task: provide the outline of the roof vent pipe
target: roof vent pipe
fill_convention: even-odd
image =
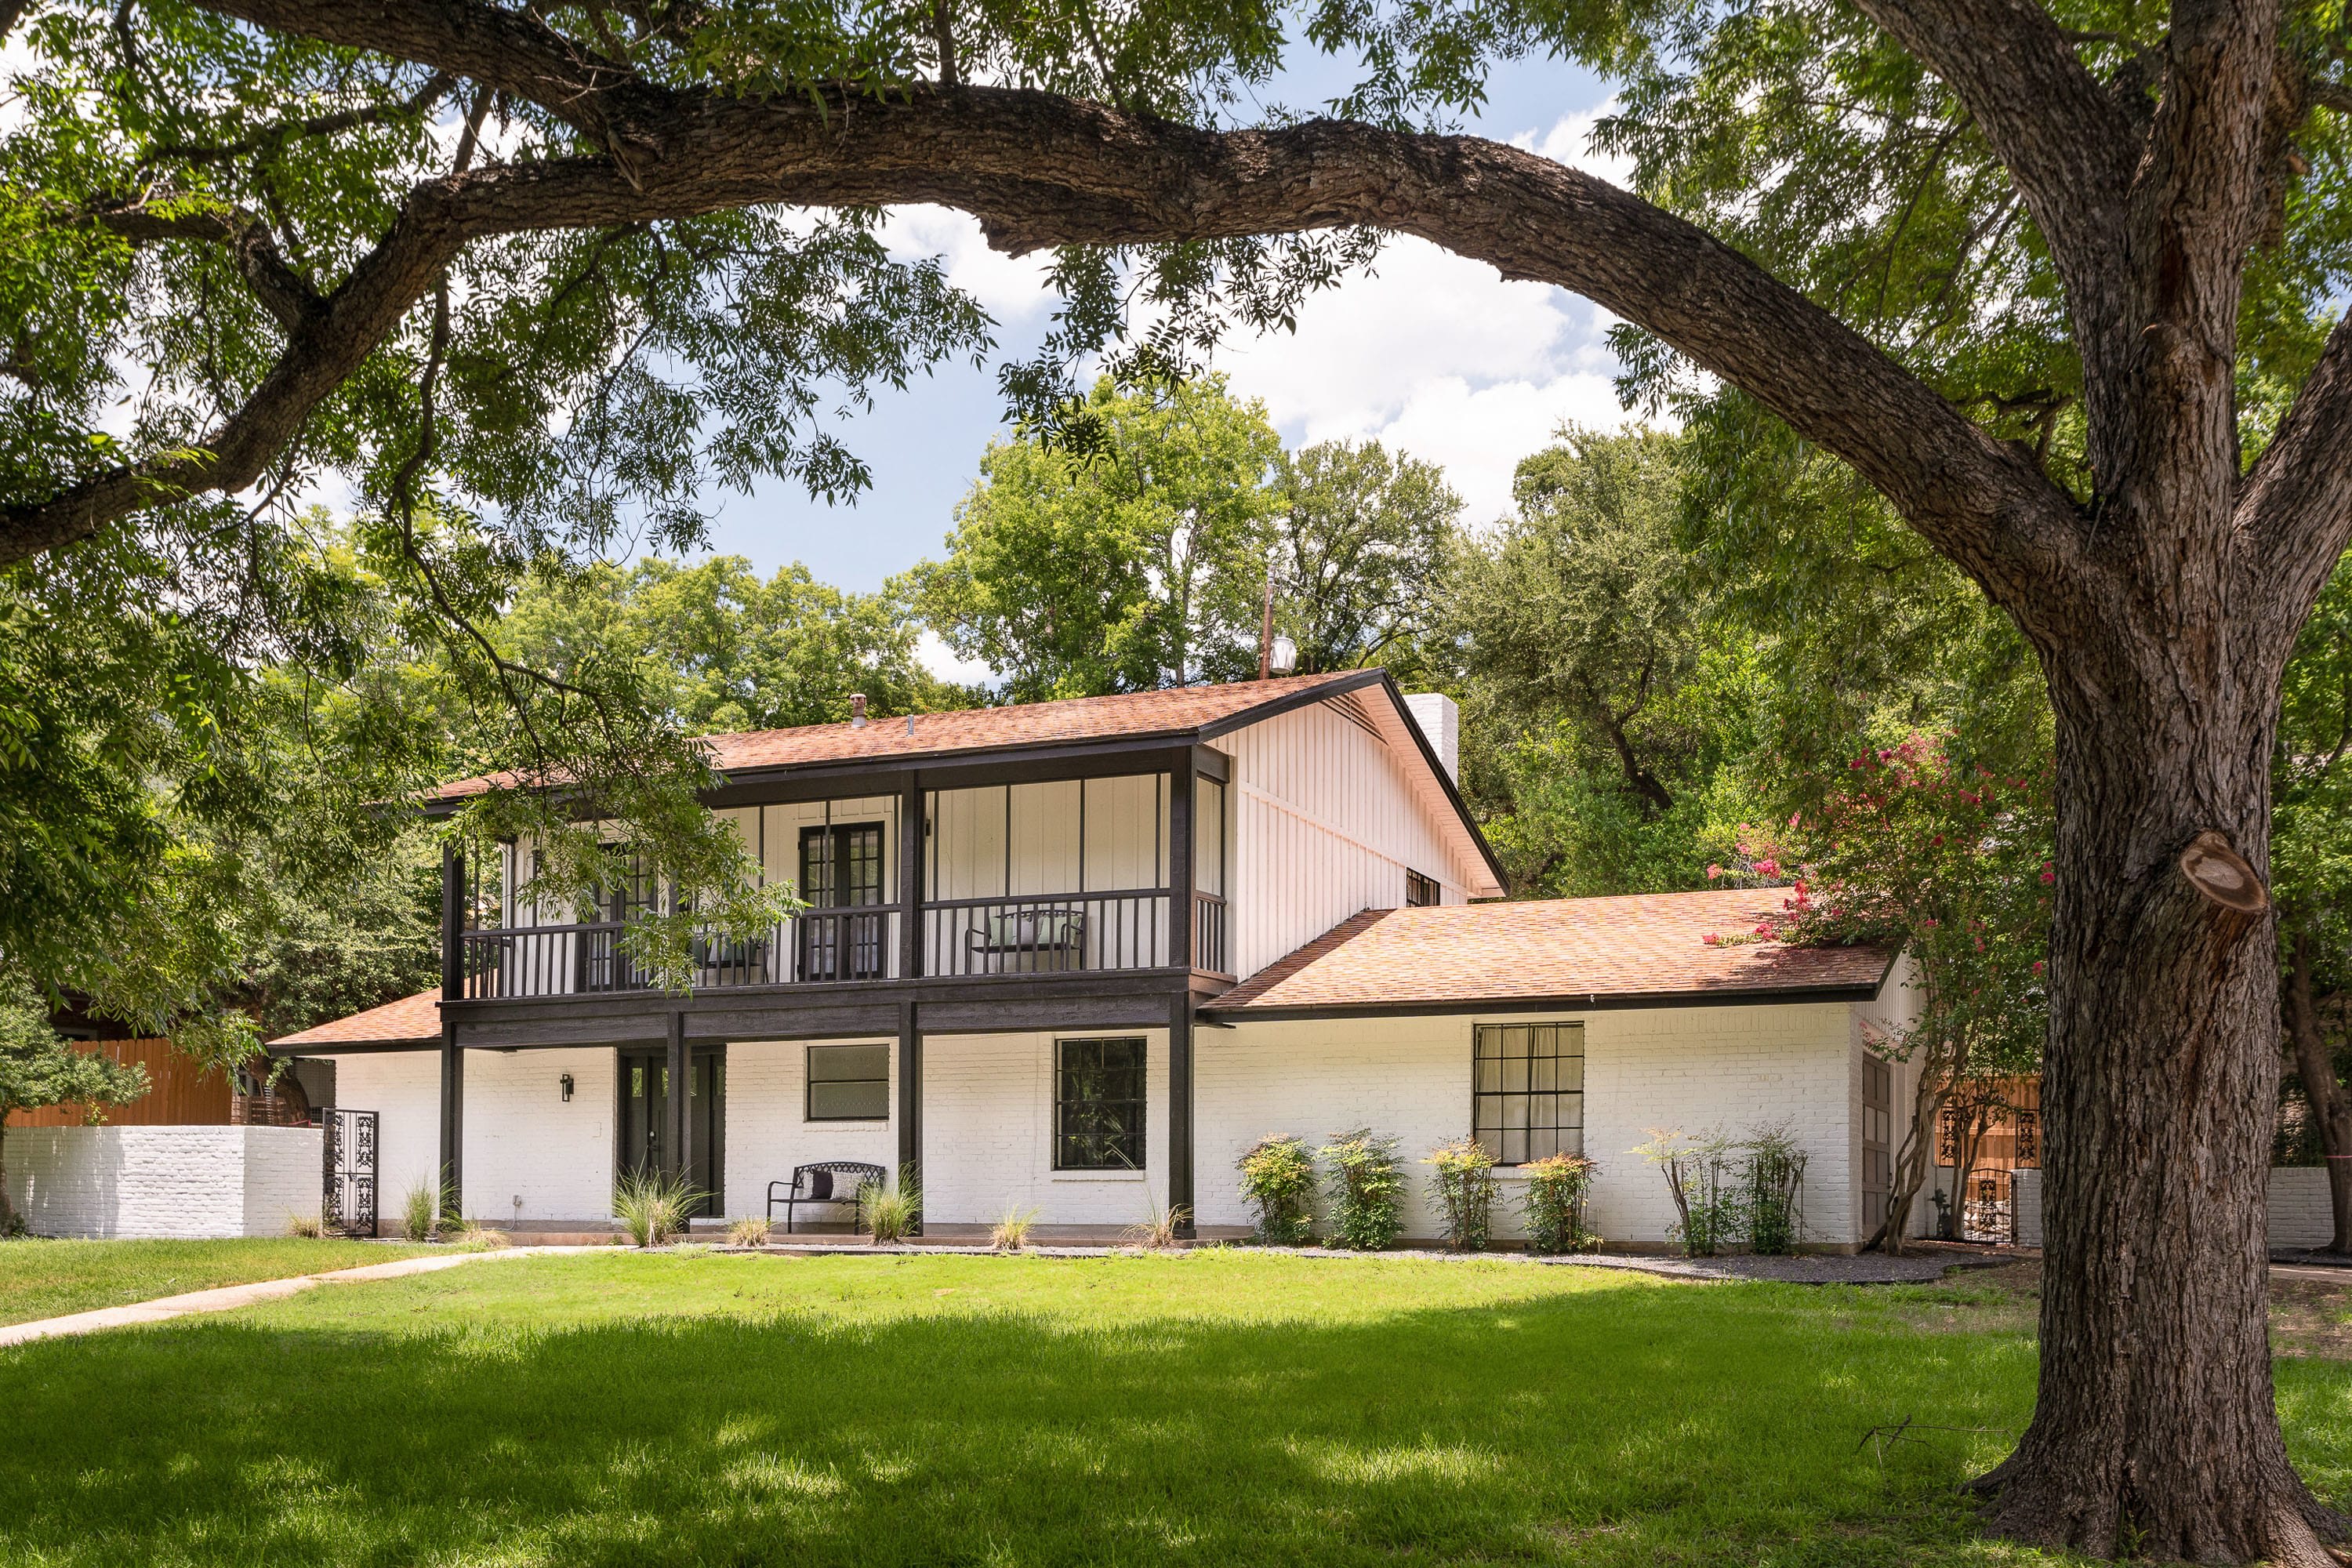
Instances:
[[[868,722],[866,699],[863,693],[852,693],[851,698],[851,728],[865,728]]]

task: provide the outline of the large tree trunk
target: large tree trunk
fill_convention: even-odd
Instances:
[[[2313,992],[2314,939],[2307,931],[2297,930],[2289,942],[2289,973],[2282,1011],[2299,1079],[2310,1114],[2319,1131],[2329,1182],[2333,1230],[2329,1251],[2352,1254],[2352,1100],[2336,1082],[2333,1059],[2320,1025]]]
[[[2278,1082],[2276,950],[2270,908],[2241,913],[2199,892],[2179,860],[2200,833],[2220,829],[2257,871],[2267,863],[2269,745],[2275,696],[2236,693],[2260,715],[2233,710],[2227,681],[2164,691],[2167,711],[2141,706],[2158,683],[2116,676],[2119,658],[2104,670],[2053,670],[2059,739],[2058,885],[2051,952],[2053,1007],[2043,1087],[2045,1207],[2039,1395],[2033,1420],[2014,1455],[1985,1479],[1996,1529],[2026,1540],[2169,1560],[2332,1565],[2318,1534],[2339,1535],[2343,1521],[2316,1504],[2289,1464],[2275,1410],[2267,1334],[2266,1179]],[[2174,642],[2123,649],[2142,677],[2164,668],[2181,679],[2200,661]],[[2093,710],[2081,698],[2102,689],[2111,700]]]

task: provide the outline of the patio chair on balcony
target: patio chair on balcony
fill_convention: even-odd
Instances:
[[[1039,908],[988,910],[968,934],[967,944],[979,962],[974,966],[980,973],[1030,973],[1085,968],[1087,915],[1082,910]]]
[[[761,984],[770,982],[769,939],[764,936],[746,937],[721,934],[695,937],[693,946],[698,987],[713,988]]]
[[[796,1205],[849,1205],[853,1226],[859,1194],[866,1185],[883,1186],[886,1174],[881,1166],[863,1163],[831,1160],[796,1166],[789,1181],[773,1181],[768,1186],[767,1215],[772,1222],[780,1204],[783,1207],[785,1234],[792,1233]]]

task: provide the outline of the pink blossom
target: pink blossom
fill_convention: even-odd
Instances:
[[[1717,879],[1724,874],[1723,869],[1719,864],[1710,863],[1706,868],[1706,875],[1708,879]]]
[[[2045,885],[2053,884],[2055,879],[2054,871],[2045,868],[2041,874],[2041,880]]]
[[[2032,966],[2032,972],[2037,974],[2042,973],[2046,968],[2043,961],[2035,961]]]

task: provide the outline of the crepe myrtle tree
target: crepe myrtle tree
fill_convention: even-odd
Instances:
[[[2347,22],[2336,0],[2176,0],[2168,8],[2026,0],[1784,0],[1728,9],[1555,6],[1543,0],[1309,0],[1306,38],[1365,68],[1331,118],[1241,120],[1282,60],[1294,13],[1248,0],[778,7],[732,0],[503,6],[487,0],[150,0],[103,5],[0,1],[36,58],[6,148],[6,405],[0,563],[31,561],[158,512],[197,511],[333,470],[395,521],[427,489],[483,535],[552,545],[636,517],[691,537],[700,488],[780,471],[840,489],[855,468],[812,425],[828,376],[857,394],[986,338],[936,274],[895,268],[873,243],[873,208],[930,202],[970,212],[1003,252],[1052,251],[1067,305],[1040,362],[1005,374],[1021,410],[1054,407],[1087,353],[1179,366],[1230,326],[1286,325],[1304,297],[1397,232],[1588,297],[1848,465],[2012,618],[2042,660],[2054,711],[2057,816],[2047,1076],[2047,1235],[2037,1411],[2013,1454],[1981,1481],[1996,1531],[2101,1551],[2318,1564],[2345,1528],[2290,1468],[2274,1411],[2264,1316],[2264,1173],[2279,1068],[2267,779],[2283,664],[2352,526],[2352,324],[2328,325],[2343,277]],[[1622,77],[1644,197],[1530,152],[1446,131],[1496,58],[1562,56]],[[1661,177],[1676,136],[1731,184]],[[136,421],[99,423],[127,365],[143,375]]]

